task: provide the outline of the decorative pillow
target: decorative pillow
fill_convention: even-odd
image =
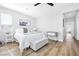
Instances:
[[[27,28],[23,28],[23,32],[26,33],[28,32],[28,29]]]

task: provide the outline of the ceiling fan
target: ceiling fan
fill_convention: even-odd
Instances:
[[[52,3],[45,3],[51,6],[54,6],[54,4]],[[43,4],[41,3],[37,3],[35,4],[34,5],[34,6],[38,6],[39,4]]]

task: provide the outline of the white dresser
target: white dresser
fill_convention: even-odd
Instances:
[[[53,32],[49,31],[50,32],[47,32],[48,39],[52,40],[56,40],[57,42],[57,38],[58,34],[57,32]]]

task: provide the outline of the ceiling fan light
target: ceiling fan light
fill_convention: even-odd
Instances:
[[[55,5],[52,3],[47,3],[48,5],[53,6]]]
[[[36,6],[42,3],[37,3],[33,6]]]

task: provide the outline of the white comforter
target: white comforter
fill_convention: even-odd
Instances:
[[[29,33],[25,34],[19,33],[15,33],[14,37],[18,40],[19,44],[19,48],[22,49],[26,48],[30,46],[30,42],[35,42],[37,40],[41,39],[46,35],[43,33],[39,33],[33,32],[35,33]]]

